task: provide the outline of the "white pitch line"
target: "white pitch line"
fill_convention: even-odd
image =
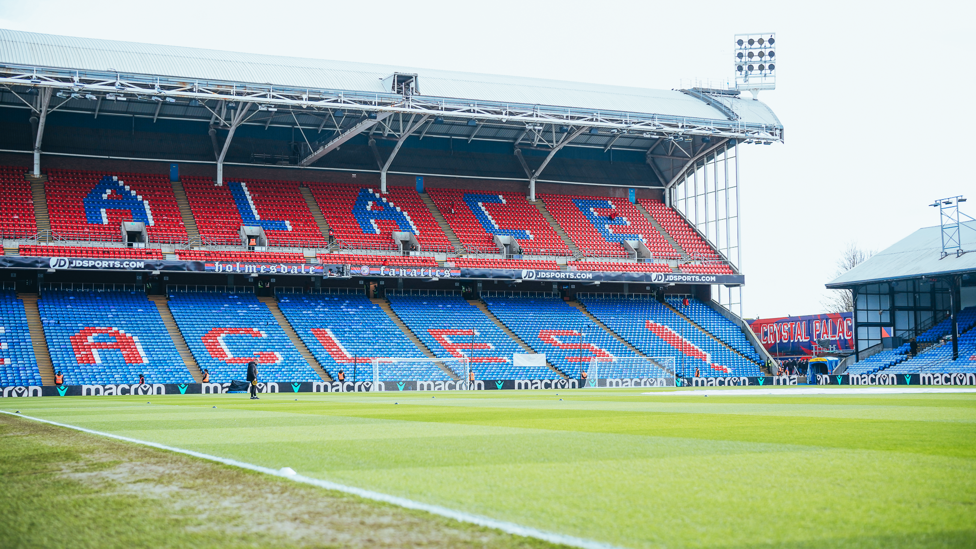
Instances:
[[[778,396],[817,395],[861,395],[884,394],[922,394],[939,393],[943,394],[954,393],[976,393],[976,388],[886,388],[880,387],[864,388],[779,388],[722,390],[665,391],[642,393],[643,395],[656,396],[666,395],[685,396],[745,396],[768,395]]]
[[[266,467],[194,451],[94,430],[1,410],[0,413],[109,438],[187,455],[206,460],[216,462],[330,490],[351,494],[366,499],[388,503],[402,507],[427,512],[459,521],[499,530],[506,533],[584,549],[622,549],[614,545],[541,530],[509,522],[424,503],[400,497],[295,474],[291,475]]]

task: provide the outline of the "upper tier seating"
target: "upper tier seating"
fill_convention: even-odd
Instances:
[[[19,245],[19,254],[23,256],[50,257],[97,258],[152,260],[163,260],[163,255],[160,249],[150,248],[106,247],[82,246],[25,245],[24,245]]]
[[[951,331],[951,317],[947,317],[934,326],[921,334],[916,338],[919,343],[933,343],[948,335]],[[976,324],[976,307],[967,307],[959,312],[957,319],[957,328],[959,333],[965,333]]]
[[[735,273],[728,264],[722,263],[713,263],[711,264],[687,264],[679,266],[679,270],[684,273],[695,274],[726,274],[731,275]]]
[[[190,176],[181,178],[200,236],[204,241],[224,245],[242,245],[239,230],[242,225],[263,227],[270,246],[320,248],[326,247],[326,242],[301,194],[299,182],[225,178],[223,186],[217,186],[212,178]]]
[[[216,261],[239,262],[272,263],[301,264],[305,263],[305,256],[300,253],[283,253],[215,250],[216,251],[196,250],[186,250],[180,249],[175,251],[180,260],[199,261]]]
[[[19,386],[41,386],[42,382],[33,349],[30,333],[22,300],[18,299],[13,291],[0,290],[0,387]]]
[[[51,227],[52,231],[70,240],[122,241],[120,225],[123,221],[145,222],[150,243],[177,243],[187,241],[188,237],[168,177],[163,175],[51,169],[45,187]]]
[[[668,297],[666,300],[670,305],[707,331],[721,340],[747,358],[759,364],[764,362],[762,356],[750,342],[747,337],[737,325],[704,303],[695,298],[688,298],[688,306],[684,306],[682,297]]]
[[[389,300],[395,313],[409,328],[436,356],[444,358],[471,356],[470,366],[478,380],[539,379],[555,379],[560,376],[547,367],[515,367],[512,363],[512,354],[525,352],[505,332],[500,329],[477,308],[458,296],[413,296],[391,295]]]
[[[318,254],[319,263],[325,264],[374,265],[379,266],[383,265],[413,267],[438,267],[437,261],[432,257],[426,256],[363,255],[349,254]]]
[[[322,381],[295,348],[266,305],[250,294],[178,292],[170,294],[169,306],[188,346],[201,369],[208,369],[213,382],[219,383],[245,379],[247,363],[253,360],[259,364],[259,382],[301,382]]]
[[[324,295],[278,294],[279,306],[293,328],[323,368],[336,380],[340,369],[344,371],[346,382],[372,381],[372,359],[382,357],[415,358],[422,359],[426,356],[416,347],[379,306],[373,303],[364,295]],[[380,381],[422,380],[427,381],[447,381],[451,378],[437,366],[431,363],[384,365],[380,370]]]
[[[142,292],[119,292],[55,291],[44,291],[38,302],[38,306],[55,372],[63,372],[65,385],[102,384],[133,384],[138,382],[140,374],[145,374],[146,383],[192,383],[193,379],[179,355],[155,305]]]
[[[587,310],[616,333],[625,339],[648,357],[674,357],[678,374],[683,377],[692,377],[698,367],[703,377],[758,376],[760,372],[758,365],[734,352],[715,340],[711,336],[654,299],[641,297],[627,298],[612,298],[581,296]]]
[[[452,189],[428,188],[427,192],[467,251],[479,253],[498,253],[500,249],[493,243],[493,234],[510,236],[518,241],[524,254],[566,256],[572,253],[536,207],[528,202],[523,193],[490,193]]]
[[[604,257],[629,257],[621,243],[625,240],[642,240],[655,258],[666,259],[679,259],[679,254],[660,232],[626,199],[610,197],[577,196],[546,194],[540,196],[553,216],[580,250],[587,256]]]
[[[674,210],[666,206],[662,201],[650,199],[639,199],[639,202],[662,228],[692,257],[697,259],[716,260],[721,261],[721,256]]]
[[[482,258],[450,258],[448,262],[454,262],[455,266],[459,268],[507,269],[528,269],[551,270],[560,270],[559,264],[554,261],[540,260],[525,260]]]
[[[637,364],[633,361],[615,362],[614,358],[631,358],[639,357],[602,328],[595,324],[579,310],[556,297],[507,297],[487,297],[483,299],[493,314],[536,352],[545,354],[548,361],[572,378],[580,378],[580,372],[588,370],[592,358],[601,359],[599,378],[613,378],[660,377],[663,371],[649,363]]]
[[[669,273],[673,271],[667,263],[646,263],[622,262],[576,261],[578,262],[569,262],[569,266],[575,267],[577,271],[596,271],[619,272],[660,272]]]
[[[308,183],[310,188],[338,243],[342,248],[361,249],[396,250],[396,246],[392,239],[391,232],[407,232],[415,234],[423,251],[454,251],[453,247],[414,188],[398,186],[390,186],[386,195],[380,194],[378,189],[370,189],[354,185],[327,183]]]
[[[0,166],[0,196],[4,197],[0,203],[0,235],[4,238],[24,238],[37,233],[30,183],[25,180],[26,169],[21,167]]]

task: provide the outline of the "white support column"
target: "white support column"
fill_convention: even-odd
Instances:
[[[739,178],[739,166],[738,161],[739,155],[737,139],[734,147],[735,153],[735,167],[734,172],[735,176],[736,196],[736,220],[737,242],[737,266],[740,272],[744,272],[742,262],[741,220],[739,216],[740,209],[739,190],[740,183]],[[743,287],[739,285],[739,317],[743,316]]]
[[[429,116],[422,117],[416,124],[412,124],[413,118],[412,115],[407,125],[407,130],[402,133],[389,157],[381,168],[380,176],[381,178],[381,194],[387,194],[387,173],[392,163],[406,139],[429,119]]]
[[[558,151],[576,138],[589,128],[584,126],[567,135],[556,145],[552,149],[539,167],[532,172],[529,179],[529,201],[536,201],[536,181]]]
[[[54,88],[42,88],[38,97],[39,104],[39,118],[33,153],[33,174],[36,178],[41,175],[40,170],[40,161],[41,147],[51,96]]]
[[[222,186],[223,182],[223,163],[234,135],[237,128],[244,119],[246,114],[252,103],[239,102],[238,108],[232,118],[228,134],[225,140],[220,154],[217,160],[217,177],[216,182],[217,186]]]

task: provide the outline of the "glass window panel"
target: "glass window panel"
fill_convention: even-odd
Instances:
[[[879,297],[881,296],[875,295],[868,295],[867,309],[872,310],[879,310]]]

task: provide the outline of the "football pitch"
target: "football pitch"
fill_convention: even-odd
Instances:
[[[655,395],[639,389],[581,390],[347,394],[269,394],[254,402],[241,395],[29,398],[0,400],[1,410],[276,469],[289,467],[301,475],[545,531],[620,547],[976,547],[976,394],[793,395]]]

